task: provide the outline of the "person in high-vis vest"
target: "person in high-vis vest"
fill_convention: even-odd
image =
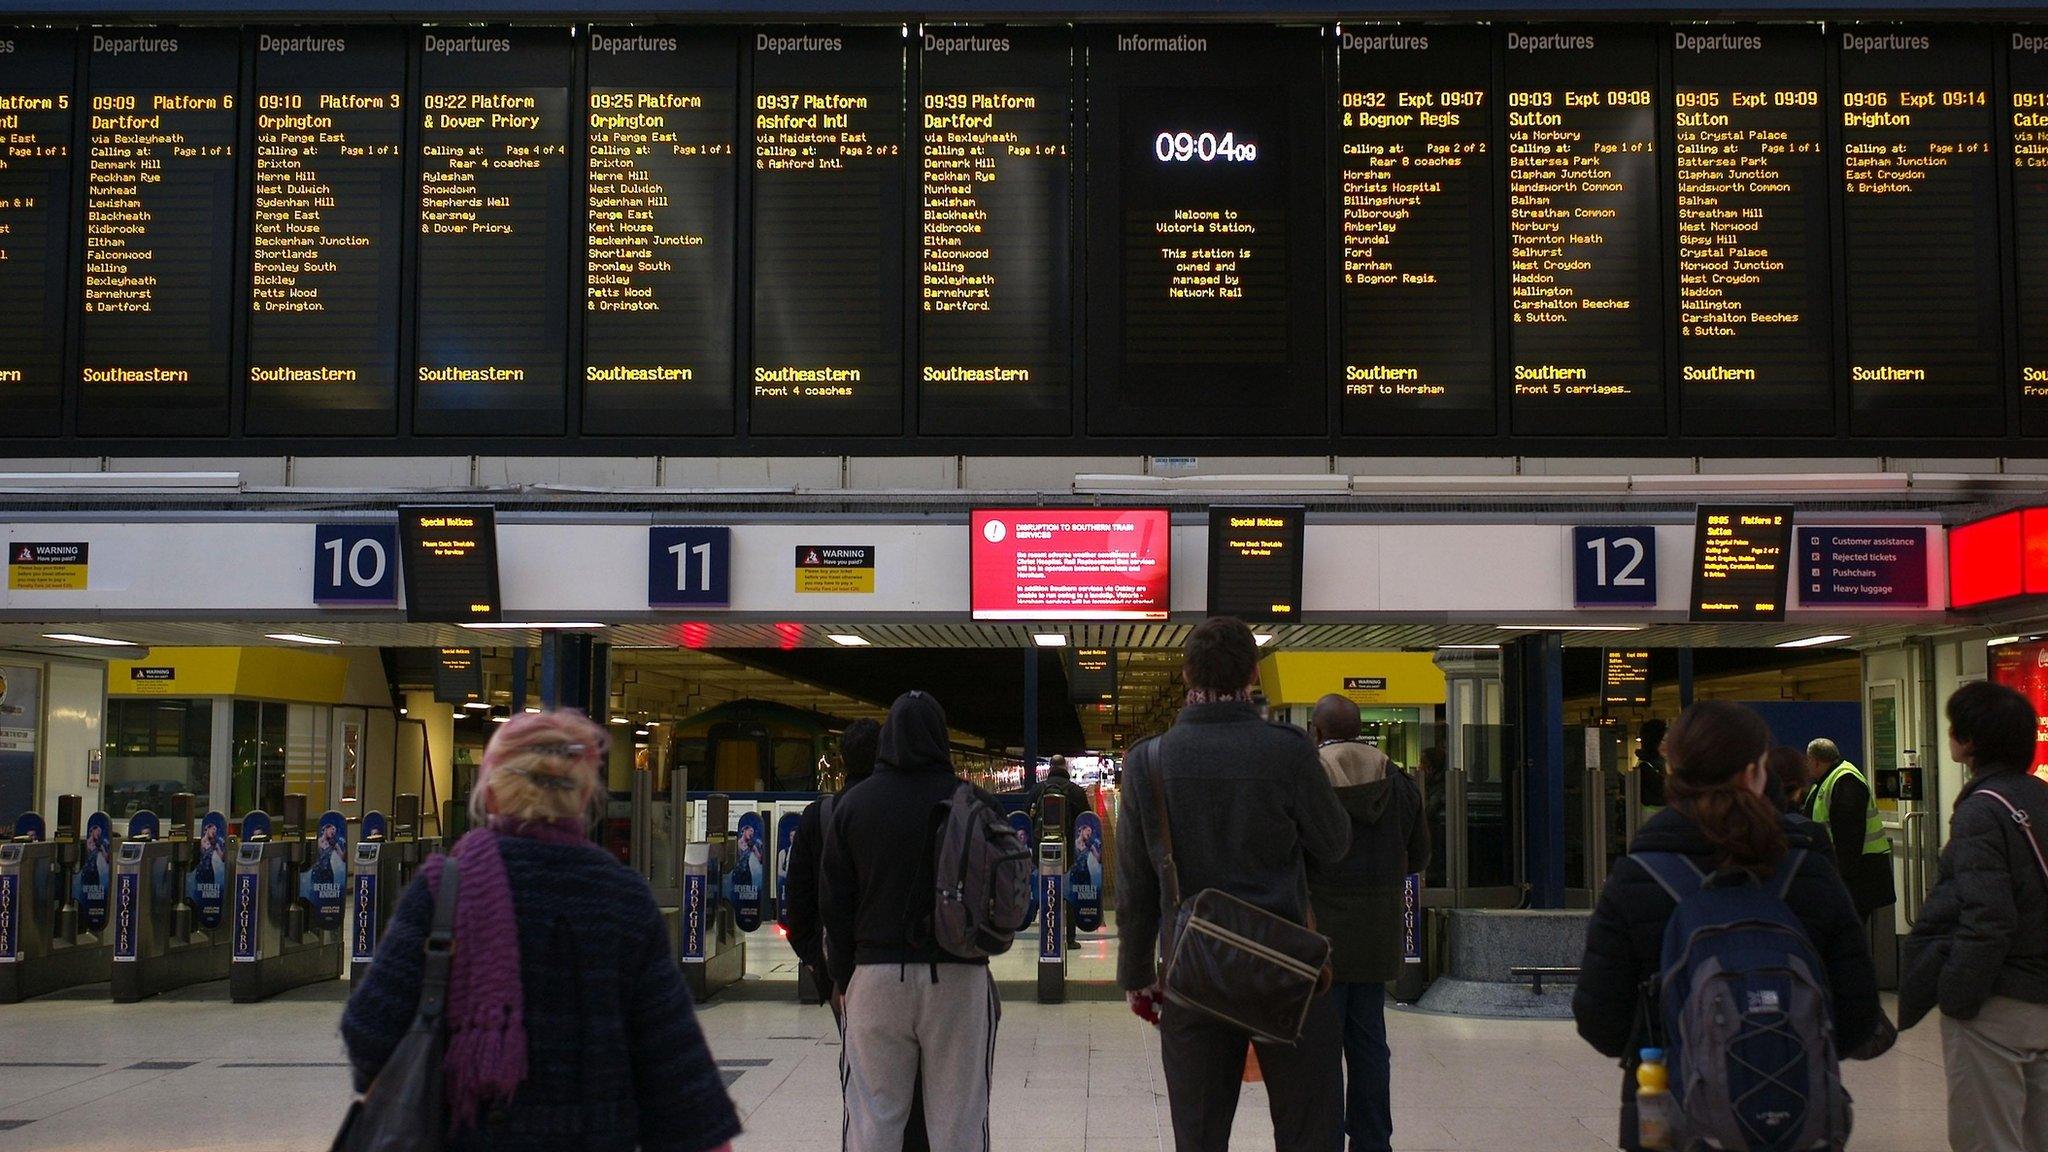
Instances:
[[[1805,797],[1805,815],[1829,829],[1841,870],[1858,915],[1867,920],[1875,911],[1896,902],[1890,845],[1869,782],[1858,767],[1844,759],[1834,741],[1823,738],[1811,741],[1807,748],[1808,769],[1813,785]]]

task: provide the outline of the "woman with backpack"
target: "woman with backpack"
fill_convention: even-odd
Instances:
[[[1908,1027],[1939,1007],[1949,1092],[1948,1111],[1951,1148],[1958,1152],[2048,1152],[2048,842],[2048,785],[2029,772],[2036,753],[2038,717],[2028,700],[2008,687],[1978,682],[1961,687],[1947,702],[1951,756],[1972,773],[1952,809],[1949,842],[1941,853],[1937,880],[1906,943],[1900,1027]]]
[[[1679,1063],[1670,1080],[1682,1089],[1685,1054],[1676,1051],[1697,992],[1703,1003],[1717,993],[1690,983],[1694,970],[1667,949],[1667,929],[1676,916],[1698,959],[1719,940],[1734,939],[1715,931],[1738,919],[1778,916],[1784,930],[1745,944],[1815,961],[1820,1003],[1759,973],[1750,986],[1732,971],[1744,1021],[1758,1009],[1770,1009],[1773,1018],[1756,1020],[1758,1034],[1773,1030],[1778,1037],[1818,1032],[1803,1055],[1811,1073],[1797,1089],[1813,1104],[1811,1093],[1839,1093],[1836,1053],[1858,1050],[1873,1036],[1880,1018],[1876,974],[1864,930],[1841,879],[1810,832],[1785,820],[1764,798],[1770,732],[1758,714],[1737,704],[1713,701],[1692,705],[1670,728],[1662,746],[1669,768],[1666,808],[1648,820],[1610,874],[1590,922],[1573,1008],[1580,1034],[1601,1053],[1621,1059],[1624,1070],[1621,1148],[1641,1150],[1635,1125],[1636,1070],[1642,1050],[1660,1048]],[[1838,1148],[1848,1135],[1844,1116],[1827,1142]],[[1697,1093],[1683,1111],[1707,1105],[1706,1093]],[[1782,1147],[1752,1133],[1750,1147]],[[1689,1054],[1700,1060],[1707,1045],[1698,1044]],[[1721,910],[1742,910],[1717,924]]]

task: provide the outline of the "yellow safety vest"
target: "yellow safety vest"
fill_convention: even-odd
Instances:
[[[1855,765],[1845,760],[1839,763],[1823,780],[1819,786],[1813,809],[1813,820],[1830,829],[1829,812],[1833,788],[1844,776],[1852,776],[1863,783],[1870,795],[1866,810],[1865,840],[1862,849],[1862,854],[1871,855],[1890,852],[1890,844],[1877,807],[1874,792],[1869,790],[1869,782]]]

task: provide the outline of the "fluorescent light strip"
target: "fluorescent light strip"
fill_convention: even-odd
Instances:
[[[1436,646],[1439,650],[1500,650],[1501,645],[1496,643],[1455,643],[1453,644],[1440,644]]]
[[[51,633],[42,635],[46,639],[86,645],[114,647],[140,647],[128,641],[75,633]]]
[[[1034,643],[1040,648],[1057,648],[1067,646],[1069,637],[1061,633],[1035,633],[1033,637]]]
[[[466,623],[460,626],[468,629],[486,631],[540,630],[595,630],[609,627],[605,623],[582,621],[540,621],[538,622],[496,622]]]
[[[474,711],[490,711],[491,705],[483,701],[467,701],[462,705],[462,709]]]
[[[847,633],[827,634],[827,639],[838,645],[846,647],[855,647],[868,646],[872,643],[863,636]]]
[[[1278,638],[1271,634],[1259,633],[1255,633],[1255,642],[1257,646],[1262,648],[1270,644]]]
[[[1620,625],[1606,624],[1600,625],[1578,624],[1519,624],[1517,625],[1497,625],[1497,630],[1541,632],[1545,631],[1568,632],[1632,632],[1644,630],[1644,625]]]
[[[1824,634],[1780,643],[1774,646],[1781,649],[1794,649],[1819,647],[1850,640],[1852,636],[1848,634]]]
[[[1991,639],[1987,641],[1987,646],[1996,647],[2019,643],[2022,638],[2018,635],[2009,635]]]
[[[299,644],[325,646],[339,646],[342,642],[334,639],[297,633],[266,634],[266,638],[279,641]]]

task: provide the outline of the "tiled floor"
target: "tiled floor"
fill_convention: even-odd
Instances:
[[[344,986],[333,984],[246,1006],[228,1004],[224,985],[211,985],[130,1007],[108,1005],[103,987],[0,1009],[0,1152],[249,1152],[325,1148],[348,1097],[335,1026]],[[1485,1021],[1396,1012],[1392,1017],[1398,1148],[1550,1152],[1610,1150],[1619,1072],[1580,1043],[1568,1023]],[[1008,1004],[1000,1031],[993,1119],[1001,1152],[1158,1152],[1171,1144],[1153,1033],[1116,1002],[1062,1005]],[[702,1018],[749,1128],[741,1152],[825,1152],[838,1146],[837,1040],[825,1010],[751,998],[712,1003]],[[1857,1137],[1850,1147],[1869,1152],[1937,1152],[1945,1146],[1939,1031],[1923,1025],[1882,1060],[1847,1070],[1858,1105]],[[1241,1097],[1238,1149],[1272,1149],[1263,1089],[1253,1083]]]

